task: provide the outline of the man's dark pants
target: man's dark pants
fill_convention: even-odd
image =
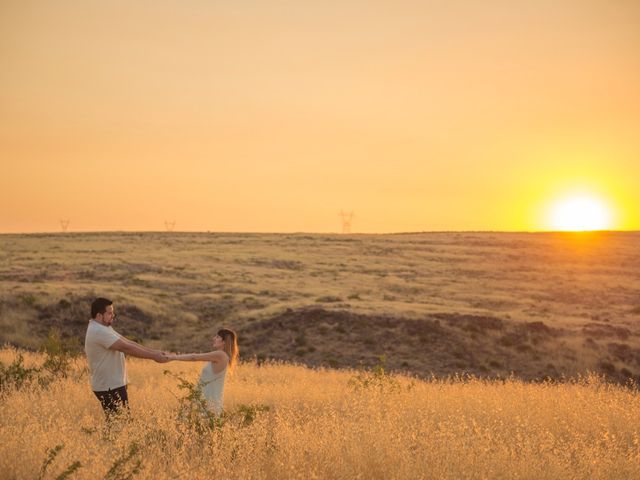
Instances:
[[[108,420],[109,419],[120,411],[125,412],[129,412],[128,398],[126,385],[121,387],[105,391],[93,392],[99,400]]]

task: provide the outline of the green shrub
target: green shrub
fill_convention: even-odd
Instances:
[[[332,303],[341,302],[343,298],[336,296],[330,295],[326,295],[324,296],[318,297],[315,302],[322,303]]]
[[[51,330],[47,338],[43,343],[40,349],[45,355],[45,362],[39,367],[25,367],[23,355],[19,353],[11,365],[6,366],[0,361],[0,394],[12,388],[18,389],[30,384],[36,379],[40,387],[46,387],[52,382],[59,378],[66,378],[69,374],[71,370],[71,364],[75,356],[73,348],[70,344],[61,340],[60,335],[56,330]]]
[[[186,393],[179,400],[177,420],[189,429],[201,434],[219,429],[229,423],[242,428],[252,424],[259,415],[270,410],[268,405],[259,404],[239,405],[233,410],[225,411],[219,416],[210,410],[200,384],[189,381],[165,369],[164,374],[172,376],[178,380],[178,388]]]
[[[0,361],[0,395],[10,389],[19,389],[31,383],[40,371],[40,368],[32,367],[25,367],[23,363],[24,359],[22,354],[18,354],[15,360],[10,365],[6,366]]]
[[[46,386],[57,378],[66,378],[70,372],[72,362],[76,355],[75,350],[71,343],[62,339],[58,330],[52,329],[41,346],[40,351],[46,354],[46,359],[42,366],[41,370],[45,375],[40,376],[39,381],[42,386]]]
[[[179,422],[183,423],[186,427],[199,433],[203,433],[214,429],[219,426],[216,414],[209,409],[200,384],[189,381],[165,369],[164,374],[172,376],[178,380],[178,389],[184,392],[183,396],[179,398],[179,404],[177,417]]]
[[[115,460],[105,477],[105,480],[130,480],[142,470],[142,459],[140,458],[141,450],[139,446],[135,441],[129,445],[128,450]]]
[[[267,405],[261,404],[240,404],[232,411],[227,413],[223,413],[224,418],[228,421],[234,421],[242,426],[250,426],[260,414],[264,412],[268,412],[271,408]]]
[[[364,369],[352,377],[348,382],[349,386],[357,390],[375,388],[388,391],[397,391],[400,387],[398,380],[386,371],[386,358],[384,355],[379,357],[380,362],[371,369]]]
[[[44,479],[45,474],[48,468],[54,461],[60,451],[64,448],[64,444],[59,444],[52,448],[47,450],[47,457],[44,461],[39,474],[38,480]],[[80,461],[75,461],[66,468],[61,474],[56,477],[56,480],[63,480],[67,478],[72,475],[75,471],[79,469],[82,465]]]

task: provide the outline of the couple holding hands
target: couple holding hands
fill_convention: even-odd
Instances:
[[[152,359],[159,363],[165,363],[171,361],[202,361],[207,362],[202,371],[200,383],[210,409],[218,416],[222,411],[225,374],[235,366],[238,355],[237,336],[234,331],[227,329],[219,330],[213,340],[212,351],[205,353],[171,354],[145,347],[122,336],[113,329],[112,325],[116,317],[112,301],[105,298],[98,298],[91,304],[91,316],[85,338],[85,349],[91,374],[91,387],[108,418],[122,408],[128,409],[127,378],[125,359],[125,354],[140,358]]]

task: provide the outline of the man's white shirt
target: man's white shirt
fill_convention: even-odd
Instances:
[[[96,321],[91,319],[88,326],[85,339],[85,349],[91,374],[91,387],[93,391],[104,391],[121,387],[127,384],[127,376],[124,353],[108,348],[114,343],[123,337],[111,327],[103,325]]]

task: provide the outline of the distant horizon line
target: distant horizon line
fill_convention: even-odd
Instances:
[[[87,234],[143,234],[148,233],[159,234],[195,234],[199,233],[203,234],[264,235],[336,235],[345,236],[368,235],[400,235],[425,234],[470,233],[517,233],[540,234],[550,233],[575,234],[602,233],[639,233],[639,230],[607,229],[605,230],[432,230],[410,231],[384,232],[351,232],[347,233],[339,232],[323,232],[301,231],[282,232],[274,231],[222,231],[200,230],[178,230],[174,231],[160,230],[91,230],[65,231],[4,232],[0,232],[0,235],[6,236],[15,235],[64,235]]]

